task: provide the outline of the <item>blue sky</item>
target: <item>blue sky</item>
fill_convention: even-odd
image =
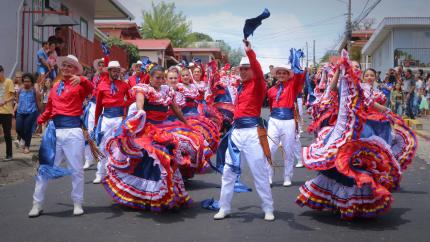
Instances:
[[[207,33],[215,39],[222,39],[226,41],[233,47],[240,47],[243,36],[242,30],[245,19],[257,16],[266,7],[271,11],[271,17],[265,20],[261,26],[257,29],[254,37],[249,37],[265,70],[270,63],[286,63],[290,48],[304,48],[307,40],[311,46],[312,40],[316,40],[316,59],[321,58],[326,50],[333,48],[345,28],[345,14],[347,10],[346,0],[253,0],[177,0],[168,2],[175,2],[177,10],[183,12],[192,23],[193,31]],[[429,0],[383,0],[368,16],[376,19],[376,26],[384,17],[399,16],[430,16]],[[151,10],[151,0],[119,0],[137,17],[134,21],[138,24],[142,24],[142,10]],[[368,0],[352,0],[353,17],[359,15]],[[312,59],[311,47],[308,55]],[[377,0],[369,0],[370,5]],[[156,4],[160,0],[154,0]]]

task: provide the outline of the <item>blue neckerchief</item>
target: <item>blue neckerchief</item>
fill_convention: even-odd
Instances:
[[[113,80],[111,83],[111,94],[116,94],[118,91],[118,89]]]
[[[240,94],[243,90],[243,84],[242,83],[238,86],[237,93]]]
[[[65,85],[63,80],[61,80],[57,88],[57,92],[56,90],[58,96],[62,96],[61,95],[64,89]]]
[[[279,84],[281,85],[279,85],[276,97],[276,101],[279,102],[280,95],[281,95],[284,89],[284,87],[282,83]]]
[[[140,76],[136,76],[136,84],[139,84],[141,79]]]

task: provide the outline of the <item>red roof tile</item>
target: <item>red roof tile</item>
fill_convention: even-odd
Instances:
[[[134,45],[140,50],[165,50],[171,48],[171,41],[167,39],[139,39],[137,40],[124,40],[124,41]]]

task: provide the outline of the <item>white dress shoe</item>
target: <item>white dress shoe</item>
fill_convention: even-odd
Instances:
[[[31,219],[32,218],[40,216],[43,211],[41,203],[33,202],[33,206],[28,215]]]
[[[284,187],[288,187],[292,185],[292,182],[289,180],[285,180],[283,184]]]
[[[229,212],[227,212],[222,209],[221,208],[218,212],[218,213],[215,214],[214,217],[215,220],[221,220],[225,218],[229,215]]]
[[[94,180],[93,179],[93,184],[100,184],[102,179],[101,175],[96,174],[96,176]]]
[[[73,215],[75,216],[79,216],[84,214],[84,212],[81,204],[79,203],[75,203],[74,206]]]
[[[265,215],[264,220],[269,221],[274,221],[275,219],[273,212],[266,212]]]
[[[89,168],[90,168],[93,163],[92,161],[86,160],[84,165],[83,168],[85,170]]]
[[[303,168],[304,166],[302,162],[298,162],[295,166],[297,168]]]

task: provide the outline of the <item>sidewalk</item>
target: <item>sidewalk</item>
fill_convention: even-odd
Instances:
[[[425,160],[425,161],[429,166],[430,164],[430,116],[426,116],[428,117],[423,117],[417,118],[417,121],[421,122],[423,126],[421,130],[414,129],[415,134],[416,133],[418,141],[418,147],[416,155],[416,157],[420,157],[418,158]]]
[[[37,155],[38,150],[40,145],[41,137],[32,137],[32,143],[30,149],[31,153],[27,154],[24,154],[21,149],[16,147],[13,142],[13,160],[9,161],[3,161],[6,151],[6,147],[2,136],[1,135],[0,148],[0,186],[21,181],[30,177],[34,176],[37,166],[34,155]]]

